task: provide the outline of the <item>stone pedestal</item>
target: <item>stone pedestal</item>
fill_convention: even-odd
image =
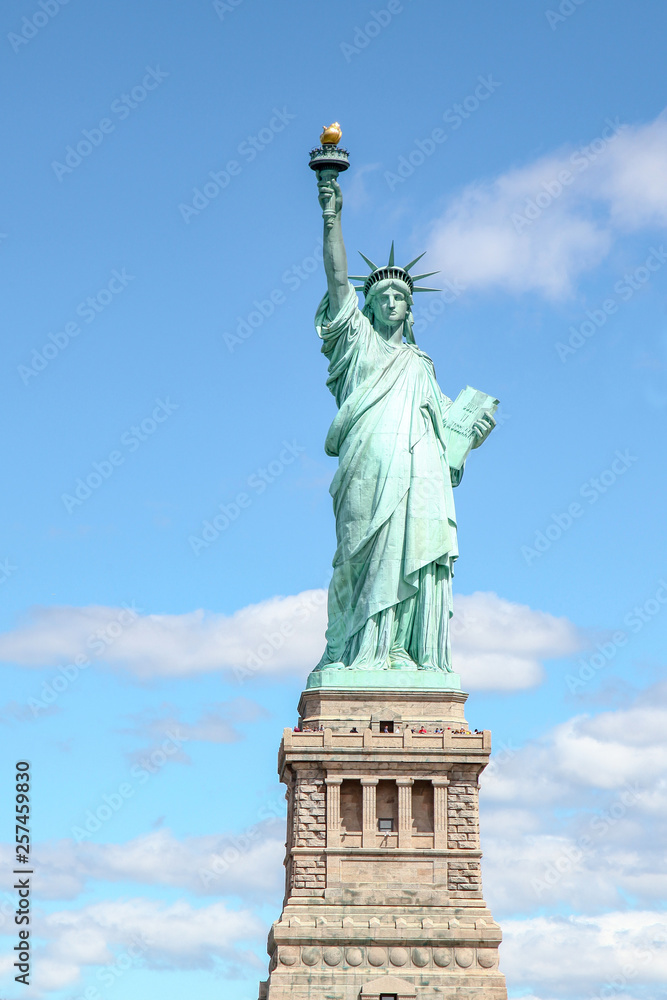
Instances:
[[[285,729],[279,755],[279,774],[287,789],[286,891],[283,912],[269,934],[270,978],[260,986],[260,1000],[445,1000],[506,1000],[505,978],[498,970],[498,947],[502,936],[482,897],[479,848],[478,779],[490,756],[490,732],[465,736],[452,731],[467,727],[463,714],[466,694],[458,690],[358,690],[306,689],[298,706],[303,733]]]

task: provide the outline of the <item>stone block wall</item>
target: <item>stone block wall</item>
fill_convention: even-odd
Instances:
[[[476,773],[469,771],[453,772],[448,791],[448,848],[453,849],[479,849],[478,783]]]
[[[448,866],[448,888],[450,892],[464,892],[471,895],[477,895],[481,896],[481,871],[480,864],[476,861],[449,861]]]
[[[316,847],[323,848],[326,844],[326,788],[324,782],[324,775],[321,769],[299,770],[293,790],[294,802],[294,817],[295,847]]]
[[[311,856],[305,857],[297,857],[293,860],[290,872],[291,890],[310,889],[324,890],[326,886],[326,865],[324,855],[318,856]]]

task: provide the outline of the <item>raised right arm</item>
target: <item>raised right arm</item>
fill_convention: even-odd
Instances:
[[[323,260],[327,280],[331,317],[335,316],[343,306],[348,294],[348,269],[346,252],[343,240],[341,223],[342,195],[338,181],[328,172],[318,171],[318,197],[322,209],[334,210],[333,216],[328,213],[324,216],[323,249]]]

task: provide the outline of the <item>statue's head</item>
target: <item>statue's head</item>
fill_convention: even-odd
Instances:
[[[350,275],[351,280],[358,280],[364,283],[360,286],[355,286],[357,291],[363,291],[365,298],[363,312],[373,324],[377,322],[386,329],[404,323],[403,334],[408,343],[414,344],[412,310],[413,292],[432,291],[438,290],[416,286],[415,282],[438,272],[431,272],[414,276],[409,273],[411,268],[425,254],[422,254],[404,267],[396,266],[394,258],[394,245],[392,241],[388,264],[379,267],[363,254],[359,254],[371,268],[370,275]]]
[[[363,312],[374,326],[379,325],[392,331],[403,324],[403,335],[408,343],[415,343],[412,328],[413,324],[412,309],[413,300],[410,288],[406,282],[396,278],[390,278],[374,283],[366,296],[364,305]]]

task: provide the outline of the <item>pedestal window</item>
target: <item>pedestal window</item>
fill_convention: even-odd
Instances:
[[[339,809],[340,813],[340,834],[342,846],[361,846],[361,838],[363,827],[363,811],[362,786],[359,780],[344,780],[340,787]]]

